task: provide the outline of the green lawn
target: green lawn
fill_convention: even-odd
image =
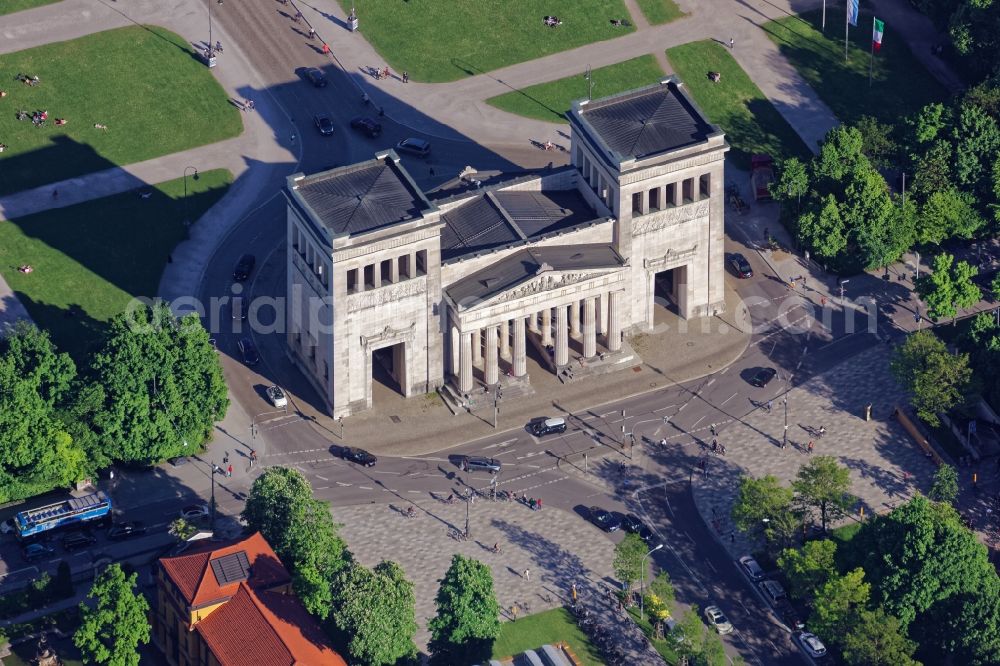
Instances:
[[[197,182],[188,176],[188,208],[185,204],[183,178],[153,186],[151,198],[143,199],[134,191],[0,223],[0,271],[38,325],[50,331],[56,344],[79,359],[102,334],[104,323],[123,310],[133,296],[155,296],[164,266],[172,249],[187,236],[183,221],[188,211],[194,221],[224,194],[233,177],[227,170],[201,172]],[[17,266],[30,264],[35,270],[29,274],[18,272]]]
[[[728,49],[715,41],[707,40],[682,45],[666,50],[668,59],[689,92],[703,112],[727,134],[726,138],[732,147],[729,157],[741,168],[748,169],[751,155],[755,153],[768,153],[777,158],[795,156],[807,158],[812,155],[803,141],[731,56]],[[708,79],[708,71],[721,72],[721,81],[717,84]]]
[[[372,66],[388,65],[397,74],[405,70],[414,81],[443,82],[478,74],[594,42],[618,37],[633,31],[634,27],[614,27],[609,21],[629,16],[622,0],[580,0],[553,2],[549,0],[433,0],[339,0],[346,13],[356,7],[361,32],[386,62],[368,63]],[[542,20],[547,15],[555,15],[564,23],[557,27],[547,27]]]
[[[901,118],[928,103],[946,99],[947,93],[913,56],[900,34],[891,23],[887,23],[881,52],[875,56],[872,83],[868,84],[872,29],[872,14],[862,10],[858,27],[850,27],[849,58],[845,63],[843,14],[833,13],[832,27],[829,14],[825,38],[819,30],[821,14],[818,10],[768,23],[762,27],[785,56],[842,122],[850,123],[863,115],[872,115],[885,122],[896,124]]]
[[[655,25],[667,23],[687,15],[675,4],[674,0],[637,0],[637,4],[645,17],[650,24]]]
[[[583,666],[600,666],[603,662],[597,648],[590,643],[586,636],[576,624],[571,614],[564,607],[524,617],[513,622],[503,622],[501,634],[493,646],[493,658],[499,659],[516,655],[526,650],[562,641],[569,645]]]
[[[505,111],[549,122],[566,123],[564,115],[569,109],[571,101],[588,98],[588,83],[582,69],[580,74],[528,87],[488,99],[487,103]],[[664,78],[664,72],[652,55],[646,55],[592,71],[593,98],[597,99],[631,89],[653,84]]]
[[[56,2],[60,0],[0,0],[0,15],[12,13]]]
[[[0,156],[0,196],[115,166],[133,163],[236,136],[243,130],[240,113],[229,101],[226,93],[203,64],[196,60],[186,40],[161,28],[137,26],[103,32],[77,39],[0,56],[0,69],[8,95],[0,103],[0,139],[8,147]],[[30,120],[17,121],[15,111],[48,110],[49,120],[42,128],[34,127]],[[33,88],[13,79],[18,72],[38,76],[41,83]],[[56,117],[69,120],[65,126],[55,126]],[[95,123],[107,125],[107,132],[94,128]]]

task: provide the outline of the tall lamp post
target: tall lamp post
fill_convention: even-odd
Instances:
[[[640,572],[640,619],[644,617],[644,595],[643,597],[644,584],[645,560],[653,553],[663,548],[663,544],[661,543],[656,546],[645,555],[643,557],[641,561]]]
[[[215,475],[222,470],[212,461],[211,465],[212,467],[211,472],[212,476],[211,493],[211,522],[210,524],[214,534],[216,514],[215,485],[216,485]]]
[[[469,487],[466,499],[466,511],[465,532],[465,536],[467,540],[471,536],[470,529],[470,507],[474,493],[473,489]]]
[[[192,180],[198,181],[199,177],[197,168],[190,166],[186,166],[183,173],[184,195],[185,218],[184,223],[185,227],[189,227],[191,223],[190,216],[190,211],[188,197],[188,189],[187,185],[188,169],[193,170]]]

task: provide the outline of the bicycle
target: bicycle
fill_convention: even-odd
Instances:
[[[467,536],[463,531],[457,529],[453,529],[449,531],[449,537],[457,541],[462,542],[469,540]]]

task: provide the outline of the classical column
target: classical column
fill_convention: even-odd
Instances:
[[[608,313],[607,346],[610,351],[618,351],[621,347],[621,324],[620,320],[621,314],[621,291],[617,291],[609,293]]]
[[[461,340],[460,368],[459,379],[459,390],[463,393],[470,393],[473,387],[473,357],[472,353],[473,345],[473,333],[461,333]]]
[[[526,357],[525,322],[524,317],[517,317],[514,321],[513,372],[516,377],[523,377],[526,373]]]
[[[451,372],[456,376],[460,374],[461,360],[461,334],[456,326],[452,323],[450,333],[451,355]]]
[[[534,312],[528,315],[528,330],[534,333],[539,333],[540,331],[538,323],[538,312]]]
[[[596,354],[596,310],[594,297],[587,297],[584,302],[583,325],[583,354],[585,358],[593,358]]]
[[[481,329],[478,329],[472,333],[472,354],[473,364],[478,367],[481,366],[483,361],[482,348]]]
[[[606,314],[608,297],[606,293],[596,297],[597,304],[596,323],[596,333],[603,336],[606,332]]]
[[[510,329],[509,320],[504,320],[500,325],[500,356],[505,360],[511,360],[510,339]]]
[[[552,345],[552,331],[551,312],[551,308],[545,308],[542,312],[542,346],[548,346]]]
[[[493,387],[499,380],[498,368],[497,325],[491,324],[486,329],[486,341],[484,375],[486,384]]]
[[[580,304],[579,300],[575,300],[570,305],[569,316],[570,334],[573,338],[578,339],[581,333],[580,326]]]
[[[556,331],[555,354],[555,364],[560,367],[568,364],[568,340],[567,317],[567,305],[561,305],[556,308]]]

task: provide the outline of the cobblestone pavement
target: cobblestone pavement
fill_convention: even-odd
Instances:
[[[480,560],[491,568],[504,620],[511,620],[511,606],[518,605],[520,617],[566,604],[572,583],[576,584],[582,599],[603,616],[608,614],[600,600],[602,587],[613,583],[611,566],[614,544],[606,535],[580,522],[580,518],[554,508],[533,511],[521,504],[499,503],[479,499],[469,506],[471,539],[460,542],[448,536],[450,530],[464,530],[467,506],[461,501],[451,505],[439,502],[417,504],[418,518],[409,519],[402,512],[412,503],[402,500],[387,507],[368,505],[334,508],[334,519],[344,523],[341,532],[355,556],[366,566],[374,566],[381,559],[397,560],[414,584],[418,630],[416,641],[419,648],[425,650],[429,635],[426,624],[436,614],[435,599],[439,585],[455,552]],[[649,655],[644,637],[621,618],[617,618],[619,629],[634,664],[656,664],[657,654]],[[495,543],[501,544],[503,554],[494,554],[491,550]]]

